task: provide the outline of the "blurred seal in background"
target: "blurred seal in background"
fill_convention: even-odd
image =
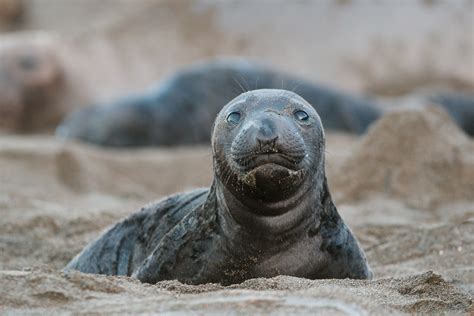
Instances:
[[[213,119],[220,110],[222,106],[241,93],[253,89],[278,89],[282,88],[296,92],[304,98],[317,110],[326,129],[357,134],[363,134],[370,125],[384,113],[383,101],[377,103],[365,97],[347,94],[274,70],[261,64],[239,59],[218,59],[192,65],[179,71],[156,87],[145,92],[116,99],[110,103],[97,105],[78,110],[67,116],[57,129],[56,133],[60,138],[75,139],[102,146],[118,147],[159,145],[168,146],[209,143]],[[451,92],[432,94],[423,98],[422,103],[434,103],[444,108],[465,132],[474,136],[474,95]]]
[[[49,36],[40,33],[36,33],[25,36],[4,37],[0,46],[0,131],[11,133],[39,132],[50,130],[52,126],[56,126],[65,115],[66,109],[60,101],[65,81],[62,65],[57,54],[57,47]]]
[[[209,143],[213,120],[225,104],[243,92],[256,89],[287,89],[299,94],[311,104],[318,112],[326,129],[359,134],[364,133],[368,126],[381,115],[380,110],[368,99],[339,92],[284,73],[273,70],[260,64],[238,59],[220,59],[198,63],[182,70],[162,82],[159,86],[141,94],[127,96],[113,101],[109,104],[98,105],[78,110],[67,117],[57,129],[57,135],[64,138],[76,139],[103,146],[132,146],[163,145],[167,146],[202,143]]]

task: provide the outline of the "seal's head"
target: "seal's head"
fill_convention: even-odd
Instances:
[[[214,125],[212,141],[216,177],[224,187],[245,204],[257,205],[256,204],[274,205],[297,200],[301,196],[314,184],[315,179],[324,177],[324,134],[320,118],[314,108],[298,95],[286,90],[264,90],[250,91],[239,96],[227,104],[218,115]],[[256,208],[264,212],[265,208]]]

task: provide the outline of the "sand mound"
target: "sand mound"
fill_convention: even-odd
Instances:
[[[40,193],[49,193],[41,188],[46,182],[50,188],[51,194],[56,196],[66,194],[70,195],[100,193],[129,198],[153,199],[162,195],[170,194],[180,190],[209,185],[212,179],[212,170],[210,149],[206,147],[178,148],[172,150],[160,149],[156,150],[146,149],[133,151],[121,150],[109,150],[73,143],[67,143],[59,142],[49,137],[34,137],[30,138],[9,136],[0,138],[0,162],[5,168],[0,169],[0,177],[6,180],[4,189],[18,190],[22,186],[29,194]]]
[[[344,202],[358,200],[374,193],[379,193],[391,198],[403,200],[406,204],[416,208],[427,209],[450,203],[456,200],[474,200],[474,153],[474,143],[463,134],[444,111],[436,107],[424,107],[416,109],[404,109],[387,114],[378,121],[354,149],[353,153],[335,174],[331,184],[339,191],[337,198]]]
[[[239,314],[270,313],[280,315],[289,314],[352,315],[381,314],[403,312],[441,313],[446,312],[466,312],[472,303],[470,297],[449,284],[439,275],[429,272],[404,278],[369,281],[347,280],[309,280],[283,276],[270,279],[253,279],[238,285],[227,287],[211,284],[196,286],[183,285],[175,281],[167,281],[151,286],[126,277],[112,277],[89,275],[78,273],[66,274],[46,269],[35,269],[31,271],[0,271],[0,282],[4,285],[0,290],[0,304],[5,312],[15,312],[27,307],[30,312],[53,312],[64,311],[84,313],[98,311],[102,313],[187,313],[196,312],[208,314],[221,314],[239,312]]]

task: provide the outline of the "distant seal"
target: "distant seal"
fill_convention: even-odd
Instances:
[[[466,93],[454,92],[450,92],[438,93],[434,93],[427,97],[430,102],[440,106],[445,109],[448,113],[461,129],[469,135],[474,137],[474,93]]]
[[[212,282],[227,284],[239,283],[250,278],[286,275],[313,279],[322,278],[346,278],[367,279],[372,275],[363,252],[350,230],[344,223],[332,201],[326,179],[324,163],[325,138],[321,121],[316,111],[302,98],[296,94],[285,90],[255,90],[240,95],[225,106],[215,120],[212,137],[214,179],[210,188],[175,195],[149,206],[121,221],[88,246],[67,265],[66,270],[76,269],[83,272],[113,275],[131,275],[144,282],[155,283],[161,280],[176,279],[184,283],[197,284]]]
[[[57,49],[49,37],[36,36],[35,38],[23,38],[7,37],[4,42],[0,43],[0,131],[10,133],[26,133],[51,131],[52,127],[56,127],[65,115],[66,109],[62,100],[66,88],[65,83],[66,78],[57,54]]]
[[[382,114],[370,100],[342,93],[271,69],[260,64],[242,60],[223,59],[198,63],[185,68],[166,80],[158,86],[146,92],[121,98],[108,104],[98,105],[79,110],[66,117],[57,130],[57,135],[62,138],[75,139],[99,145],[112,147],[159,145],[169,146],[202,143],[209,143],[213,120],[224,105],[244,91],[256,89],[285,89],[294,91],[307,100],[318,112],[326,129],[336,130],[359,134],[363,133],[371,123]]]

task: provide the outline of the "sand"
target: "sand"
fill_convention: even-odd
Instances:
[[[156,285],[145,285],[129,278],[119,277],[94,276],[77,273],[66,274],[44,269],[37,269],[29,271],[0,273],[0,279],[11,291],[2,290],[1,303],[9,306],[3,311],[7,313],[24,312],[24,306],[30,306],[29,311],[35,313],[68,312],[79,312],[84,313],[97,312],[118,313],[197,314],[234,315],[270,313],[278,315],[298,314],[337,315],[399,314],[403,312],[421,312],[425,313],[460,312],[468,310],[471,301],[467,294],[463,293],[445,281],[440,275],[430,272],[403,278],[385,279],[374,281],[334,280],[307,280],[284,276],[267,279],[254,279],[235,286],[224,287],[214,284],[195,286],[183,285],[175,281],[162,282]]]
[[[268,279],[256,279],[228,287],[212,284],[189,286],[172,280],[148,286],[128,277],[113,277],[60,272],[71,258],[109,226],[146,204],[172,193],[210,185],[213,176],[209,147],[155,148],[136,150],[108,150],[76,143],[63,143],[49,135],[0,135],[0,314],[155,314],[240,315],[245,314],[304,315],[385,315],[410,313],[445,314],[473,314],[472,297],[474,291],[474,141],[461,132],[445,113],[436,108],[414,109],[405,108],[389,114],[373,125],[365,137],[328,133],[327,138],[326,165],[329,184],[337,208],[364,248],[376,278],[370,281],[340,280],[308,280],[285,276]],[[474,86],[472,33],[474,13],[471,0],[435,1],[420,0],[400,5],[392,1],[271,1],[237,1],[113,0],[91,1],[37,0],[0,0],[0,30],[15,30],[21,33],[0,34],[3,45],[10,39],[34,39],[47,42],[58,56],[65,81],[54,101],[45,102],[50,108],[34,107],[36,123],[45,117],[92,103],[109,100],[130,92],[141,91],[183,66],[200,59],[218,56],[245,56],[267,62],[277,68],[344,90],[390,97],[404,95],[421,88],[441,87],[472,91]],[[0,91],[4,104],[15,90],[8,88]]]
[[[270,279],[256,279],[228,287],[213,284],[191,286],[169,281],[148,285],[126,277],[110,277],[77,273],[64,273],[59,270],[84,246],[110,225],[147,203],[173,192],[209,185],[212,175],[210,150],[207,146],[171,149],[107,150],[75,143],[62,143],[49,136],[0,136],[0,206],[2,217],[0,224],[0,310],[2,314],[71,312],[76,313],[149,313],[172,314],[183,313],[210,314],[321,314],[350,315],[414,313],[472,313],[472,295],[474,291],[474,201],[472,186],[474,142],[460,131],[441,110],[430,108],[425,110],[401,110],[382,118],[363,138],[340,134],[327,134],[327,160],[328,180],[340,213],[359,239],[377,278],[371,281],[337,280],[309,280],[283,276]],[[394,175],[388,180],[382,177],[387,169]],[[415,151],[416,155],[403,153]]]

